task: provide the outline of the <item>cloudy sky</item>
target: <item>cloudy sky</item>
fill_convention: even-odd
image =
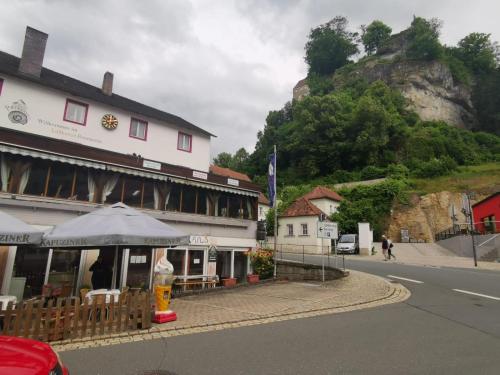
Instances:
[[[500,28],[498,21],[500,2],[496,0],[364,0],[158,0],[154,1],[104,0],[68,1],[57,0],[33,1],[3,1],[0,16],[0,49],[20,57],[26,25],[50,34],[43,66],[97,86],[101,85],[103,73],[108,70],[115,74],[114,92],[177,115],[217,135],[212,144],[212,156],[222,151],[233,152],[243,146],[251,153],[255,144],[257,131],[263,129],[267,112],[280,108],[291,98],[293,85],[307,74],[303,59],[305,43],[310,29],[338,15],[347,16],[352,30],[377,18],[392,26],[394,33],[406,28],[414,15],[439,18],[444,21],[441,40],[452,45],[472,31],[491,33],[494,40],[500,41]]]

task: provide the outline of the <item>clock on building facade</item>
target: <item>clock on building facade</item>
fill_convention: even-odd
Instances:
[[[109,130],[113,130],[117,128],[118,124],[118,120],[114,115],[110,114],[106,114],[102,117],[101,122],[102,126],[105,128]]]

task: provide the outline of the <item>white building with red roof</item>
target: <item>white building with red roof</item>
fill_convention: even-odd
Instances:
[[[278,234],[277,241],[279,250],[297,253],[305,253],[320,254],[323,252],[331,251],[331,242],[317,238],[317,230],[318,222],[322,219],[328,220],[329,216],[337,211],[339,205],[343,198],[335,192],[323,186],[318,186],[308,193],[294,201],[291,206],[287,208],[279,218]]]

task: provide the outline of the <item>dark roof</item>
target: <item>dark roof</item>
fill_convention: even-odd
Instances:
[[[52,153],[94,161],[128,167],[153,173],[160,173],[183,178],[227,186],[233,189],[242,189],[257,192],[261,190],[259,186],[248,181],[240,180],[238,188],[227,183],[227,177],[217,175],[211,172],[207,173],[207,179],[198,178],[193,176],[193,170],[186,167],[162,163],[160,170],[151,169],[143,166],[143,158],[133,155],[129,155],[92,147],[72,142],[50,138],[0,127],[0,144],[14,145],[30,149],[41,150]]]
[[[24,74],[18,71],[20,58],[14,56],[0,51],[0,73],[11,75],[21,79],[66,92],[72,95],[91,100],[108,105],[151,118],[169,123],[175,125],[209,136],[216,136],[179,117],[169,113],[165,112],[115,94],[109,96],[102,93],[101,89],[83,82],[42,67],[40,78],[33,76]]]
[[[303,197],[296,200],[280,217],[287,217],[308,216],[318,216],[324,213],[320,209]]]
[[[500,192],[496,192],[489,196],[476,203],[471,206],[474,207],[475,207],[484,203],[497,196],[498,195],[500,195]]]
[[[215,165],[210,165],[210,171],[214,174],[231,178],[241,180],[239,181],[244,181],[251,182],[251,179],[245,174],[226,168]]]
[[[318,186],[315,188],[310,192],[304,195],[303,198],[310,200],[326,198],[337,201],[340,201],[344,199],[339,195],[339,194],[334,191],[322,186]]]

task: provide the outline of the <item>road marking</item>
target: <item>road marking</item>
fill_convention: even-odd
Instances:
[[[467,294],[478,296],[486,298],[500,301],[500,298],[498,297],[491,296],[483,294],[472,292],[464,290],[457,289],[453,289],[454,291]]]
[[[402,277],[400,277],[392,275],[386,275],[390,278],[398,279],[411,282],[419,284],[421,284],[424,282],[420,281],[411,279]]]

